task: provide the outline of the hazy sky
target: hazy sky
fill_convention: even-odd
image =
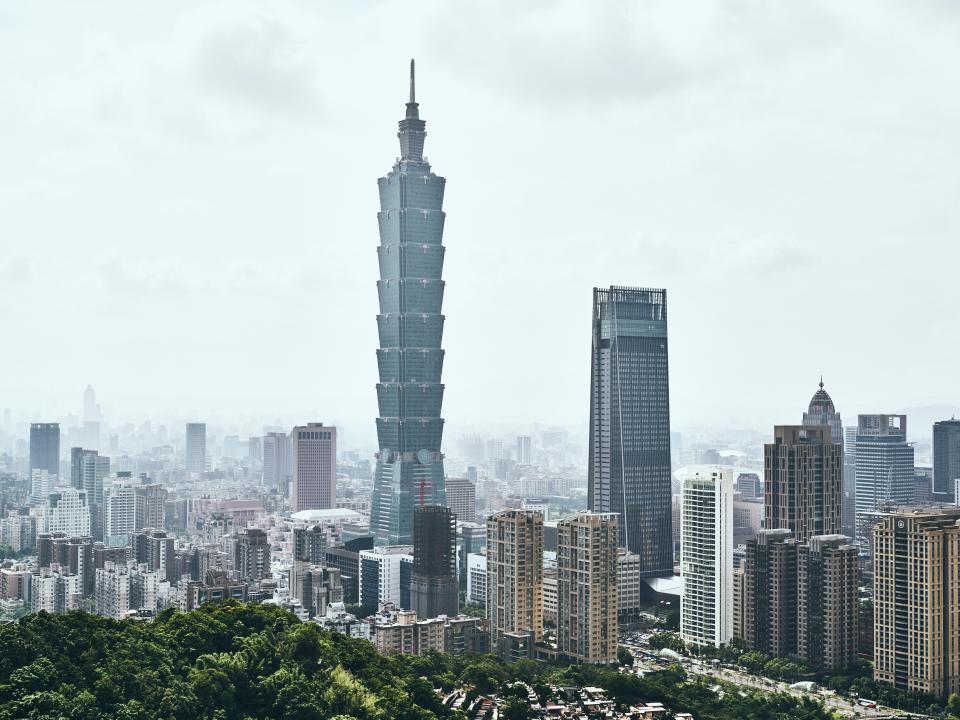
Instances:
[[[434,171],[447,177],[445,415],[453,426],[497,422],[586,423],[592,286],[620,284],[668,287],[674,424],[758,426],[797,421],[821,374],[844,416],[911,405],[960,402],[960,204],[960,7],[954,2],[501,2],[32,2],[0,3],[0,406],[41,413],[76,412],[87,382],[120,414],[171,413],[207,418],[299,417],[373,427],[375,412],[377,181],[397,156],[396,121],[403,115],[409,57],[417,58],[418,94]]]

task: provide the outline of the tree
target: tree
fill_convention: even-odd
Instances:
[[[620,665],[627,667],[632,667],[635,659],[632,653],[627,648],[620,646],[617,652],[617,658]]]
[[[505,720],[527,720],[531,717],[530,712],[530,707],[525,699],[521,699],[514,697],[510,697],[503,705],[501,711],[501,717]]]

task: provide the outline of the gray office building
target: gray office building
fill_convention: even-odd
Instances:
[[[186,448],[185,453],[186,469],[189,474],[202,474],[206,468],[206,425],[203,423],[186,423]]]
[[[941,497],[945,497],[950,501],[955,501],[955,481],[960,479],[960,420],[953,419],[934,423],[933,430],[933,492]]]
[[[612,287],[608,289],[594,288],[593,303],[588,501],[590,511],[620,514],[619,530],[620,544],[639,556],[642,577],[672,575],[674,560],[672,537],[671,474],[666,290]]]
[[[262,450],[263,454],[262,462],[263,482],[264,487],[271,488],[277,488],[283,497],[288,497],[293,478],[293,442],[288,434],[281,432],[269,432],[263,438]]]
[[[864,525],[870,514],[887,501],[900,505],[910,505],[914,500],[914,449],[907,441],[907,419],[905,415],[874,414],[870,415],[859,415],[855,449],[856,455],[856,497],[857,535],[862,547],[867,548],[872,546],[866,534],[871,531]]]
[[[377,284],[380,310],[377,321],[379,335],[377,392],[379,415],[376,421],[379,446],[372,499],[370,526],[378,545],[411,544],[413,531],[413,507],[418,504],[445,505],[441,407],[444,387],[440,380],[444,354],[441,344],[444,317],[441,313],[444,288],[442,268],[445,249],[442,244],[445,215],[442,209],[445,179],[433,173],[423,156],[426,123],[419,118],[419,106],[415,99],[414,64],[410,65],[410,95],[405,117],[399,124],[400,156],[389,173],[378,181],[380,201],[378,251],[380,278]]]
[[[59,423],[32,423],[30,427],[30,442],[29,446],[30,472],[31,479],[35,470],[45,471],[52,476],[59,476],[60,470],[59,464],[60,450],[60,428]]]

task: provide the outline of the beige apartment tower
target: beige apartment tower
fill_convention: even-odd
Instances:
[[[571,518],[557,523],[557,563],[558,567],[557,600],[558,650],[569,658],[578,662],[594,664],[609,664],[617,661],[618,602],[617,589],[618,555],[618,514],[583,512]]]
[[[543,628],[543,516],[537,511],[512,509],[499,512],[487,518],[487,615],[490,623],[491,649],[495,651],[500,647],[504,634],[529,633],[534,641],[541,640]]]
[[[790,529],[798,543],[804,543],[813,536],[839,534],[842,526],[843,474],[843,445],[832,441],[831,426],[775,426],[774,431],[774,442],[764,446],[765,479],[764,484],[764,529]]]
[[[924,692],[943,697],[960,691],[960,508],[949,508],[904,510],[885,513],[874,529],[874,679],[907,690]]]

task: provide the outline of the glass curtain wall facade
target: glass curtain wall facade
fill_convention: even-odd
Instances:
[[[612,287],[608,289],[595,288],[593,295],[593,320],[588,503],[593,512],[612,512],[620,515],[620,544],[640,557],[641,574],[646,577],[672,575],[674,562],[672,534],[671,474],[666,290]]]
[[[441,313],[444,285],[441,275],[445,249],[442,243],[445,215],[442,209],[445,179],[433,173],[423,154],[425,122],[419,118],[414,85],[414,66],[411,60],[410,95],[405,118],[398,123],[401,154],[390,172],[379,180],[380,211],[378,215],[380,242],[378,249],[380,279],[377,284],[380,310],[377,320],[380,347],[377,352],[379,375],[377,390],[379,416],[376,422],[379,444],[370,525],[380,546],[412,543],[414,506],[420,504],[446,505],[441,444],[443,421],[440,415],[444,387],[440,380],[444,354],[441,344],[444,317]]]

